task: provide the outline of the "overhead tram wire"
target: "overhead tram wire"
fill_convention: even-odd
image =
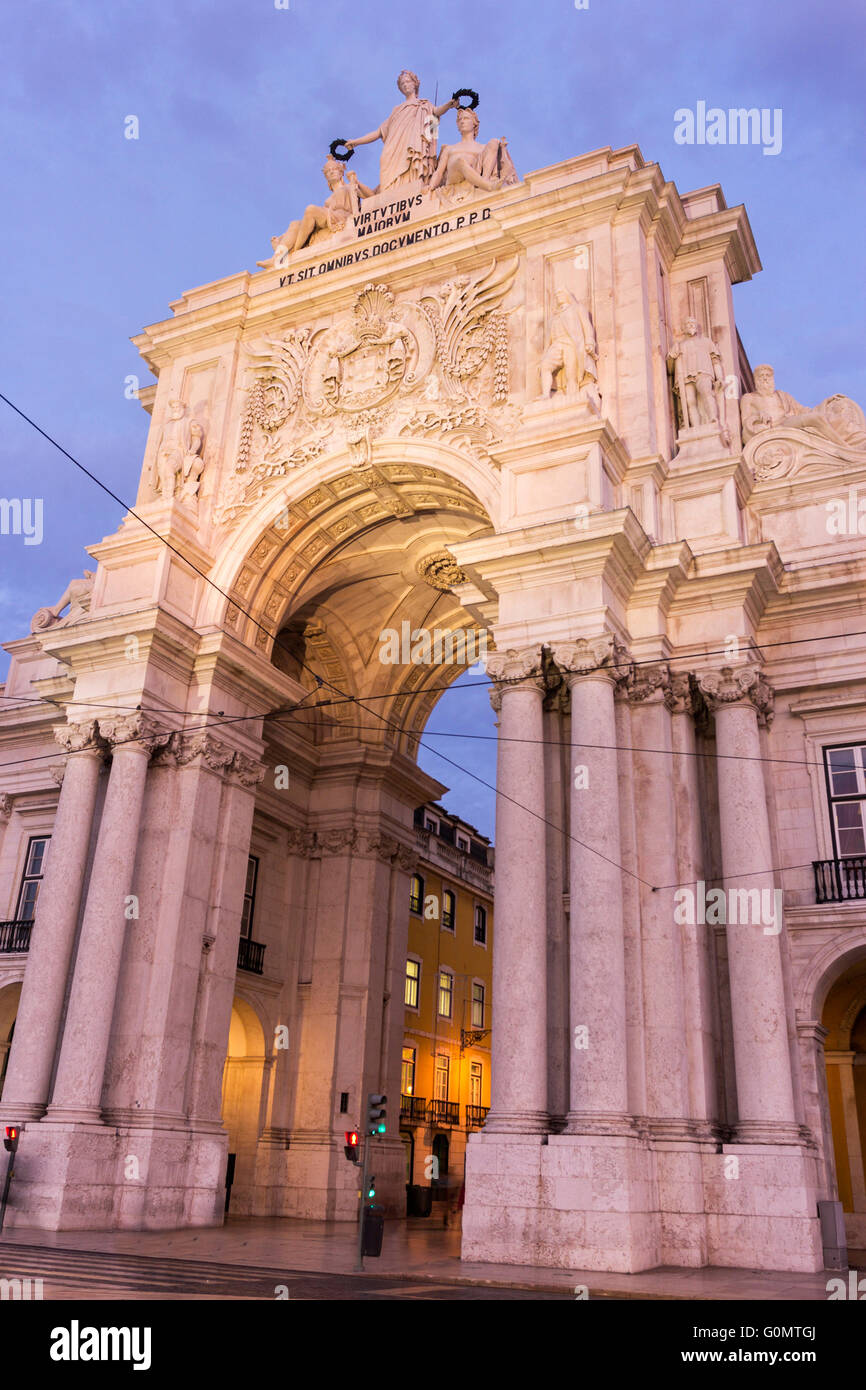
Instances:
[[[261,631],[270,639],[273,634],[240,604],[235,602],[211,578],[119,497],[93,473],[82,464],[23,411],[0,392],[0,399],[120,506],[143,525],[153,536],[173,552],[194,572],[224,598],[227,603],[232,603]],[[652,886],[637,875],[612,859],[580,841],[542,815],[531,810],[475,773],[469,772],[470,777],[493,792],[495,797],[504,799],[595,855],[647,887]],[[401,737],[413,737],[400,727],[377,711],[368,709],[362,702],[321,677],[302,660],[300,667],[311,674],[319,687],[324,685],[345,699],[355,703]],[[428,749],[433,755],[463,773],[469,771],[436,749]],[[418,747],[423,746],[418,736]]]
[[[400,737],[416,743],[417,747],[423,747],[430,753],[494,793],[494,797],[500,797],[567,838],[653,891],[659,890],[628,868],[574,837],[562,827],[550,821],[544,816],[524,806],[514,798],[473,772],[434,748],[430,748],[422,742],[424,735],[413,735],[375,710],[369,709],[365,702],[357,697],[349,695],[331,682],[320,676],[307,663],[300,661],[300,669],[307,671],[316,682],[316,690],[325,686],[341,697],[341,703],[353,703],[376,718]],[[102,490],[141,524],[159,541],[174,553],[189,568],[225,599],[227,603],[232,603],[244,616],[277,645],[286,650],[274,635],[239,603],[234,600],[187,556],[162,535],[100,479],[82,464],[30,417],[0,391],[0,399]],[[23,760],[8,765],[20,765],[29,762],[56,758],[59,754],[50,754]],[[665,658],[647,659],[642,661],[630,662],[632,666],[643,665],[656,665]],[[761,644],[767,646],[790,645],[811,639],[806,638],[788,640],[778,643]],[[727,647],[715,653],[704,652],[695,654],[700,657],[712,654],[730,655]],[[219,723],[236,722],[230,718],[216,723],[212,722],[201,727],[206,728],[219,727]],[[238,720],[253,718],[263,719],[265,715],[260,714],[255,716],[237,716]],[[271,718],[281,714],[291,714],[293,710],[272,712]],[[840,634],[839,637],[849,637],[855,635],[866,635],[866,634]],[[836,634],[830,637],[815,640],[834,640]],[[188,728],[183,732],[195,732],[195,728]],[[344,727],[336,721],[332,721],[336,727]],[[675,657],[676,662],[689,657]],[[304,699],[315,693],[314,689]],[[772,869],[761,872],[774,872]],[[593,745],[578,745],[589,747]]]

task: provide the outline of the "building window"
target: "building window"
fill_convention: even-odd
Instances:
[[[413,1097],[415,1093],[415,1078],[416,1048],[404,1046],[402,1050],[401,1083],[401,1094]]]
[[[443,894],[442,921],[441,925],[443,929],[453,932],[455,930],[456,914],[456,895],[451,889],[444,889]]]
[[[836,858],[866,855],[866,744],[825,749],[826,769],[832,826]]]
[[[406,961],[405,1005],[410,1008],[417,1009],[419,1005],[420,971],[420,962],[411,958]]]
[[[466,852],[470,852],[470,838],[459,832],[456,835],[456,847]]]
[[[439,828],[439,822],[434,818],[429,815],[425,817],[424,827],[426,831],[438,834]]]
[[[28,846],[27,855],[19,893],[15,920],[29,921],[34,918],[36,905],[44,873],[44,869],[50,837],[31,837]]]
[[[439,975],[439,989],[438,1012],[440,1017],[453,1018],[453,974],[447,970],[440,970]]]
[[[470,1105],[478,1107],[482,1105],[482,1064],[479,1062],[470,1062]]]
[[[410,911],[420,915],[422,912],[424,893],[424,879],[418,874],[414,874],[411,879],[410,894]]]
[[[450,1057],[446,1054],[438,1054],[435,1061],[434,1080],[434,1100],[447,1102],[449,1097],[450,1065]]]
[[[481,905],[475,905],[474,937],[475,943],[481,945],[486,945],[487,941],[487,913],[486,908]]]
[[[485,998],[485,988],[483,984],[478,982],[473,982],[472,989],[471,1022],[473,1028],[484,1029]]]
[[[248,859],[241,924],[241,936],[249,938],[251,936],[255,902],[259,859],[249,855]]]

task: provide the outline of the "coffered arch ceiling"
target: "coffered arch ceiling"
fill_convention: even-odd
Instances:
[[[470,489],[439,469],[408,464],[358,469],[318,485],[285,510],[252,547],[236,581],[225,624],[312,692],[319,691],[309,702],[316,739],[363,736],[414,751],[414,741],[405,734],[421,732],[440,693],[465,667],[465,663],[415,664],[381,660],[384,633],[395,632],[399,641],[420,629],[445,633],[478,632],[478,625],[449,587],[463,578],[447,551],[448,544],[483,535],[491,529],[490,517]],[[401,740],[392,725],[406,731]]]

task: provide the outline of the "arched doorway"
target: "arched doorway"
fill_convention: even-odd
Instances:
[[[252,1215],[255,1208],[255,1181],[257,1144],[263,1126],[267,1095],[266,1079],[270,1063],[265,1050],[265,1034],[261,1023],[251,1004],[235,996],[232,1008],[228,1048],[223,1077],[222,1119],[229,1136],[227,1209],[237,1215]]]
[[[17,981],[0,989],[0,1098],[2,1093],[9,1053],[13,1036],[21,990],[21,982]]]
[[[850,964],[836,980],[827,994],[822,1014],[822,1024],[826,1031],[824,1047],[828,1101],[838,1194],[844,1211],[850,1258],[853,1252],[866,1250],[866,961],[860,960]]]

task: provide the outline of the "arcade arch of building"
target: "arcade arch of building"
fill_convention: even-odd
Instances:
[[[413,810],[443,791],[415,762],[417,738],[454,667],[379,660],[385,630],[487,632],[499,733],[491,1113],[468,1144],[463,1253],[471,1259],[625,1271],[665,1264],[820,1269],[818,1204],[851,1190],[851,1233],[860,1232],[854,1153],[860,1118],[860,946],[866,939],[862,881],[839,854],[820,768],[826,747],[866,748],[866,647],[845,633],[862,604],[863,540],[827,532],[827,501],[866,476],[866,421],[845,396],[806,411],[749,364],[735,329],[732,287],[761,269],[747,217],[714,186],[681,195],[636,148],[595,151],[494,190],[463,190],[446,235],[415,242],[369,236],[380,284],[349,255],[323,262],[319,241],[294,253],[304,280],[268,267],[189,291],[136,341],[158,381],[141,396],[152,417],[135,512],[90,551],[98,564],[15,641],[0,716],[7,758],[0,798],[0,887],[13,917],[29,837],[52,834],[27,957],[0,961],[24,976],[0,1112],[23,1125],[10,1225],[137,1228],[216,1224],[222,1217],[227,1153],[236,1153],[235,1210],[353,1219],[357,1180],[342,1155],[342,1129],[358,1121],[367,1091],[399,1095],[409,880],[416,860]],[[726,894],[782,896],[772,921],[678,916],[675,890],[722,883]],[[395,1127],[376,1157],[380,1195],[394,1214],[403,1208],[406,1157]],[[252,945],[241,940],[250,855],[257,861]],[[423,193],[409,226],[428,232],[445,214]],[[823,1029],[838,1072],[828,1092],[821,1073]],[[848,1167],[832,1159],[841,1116]]]

